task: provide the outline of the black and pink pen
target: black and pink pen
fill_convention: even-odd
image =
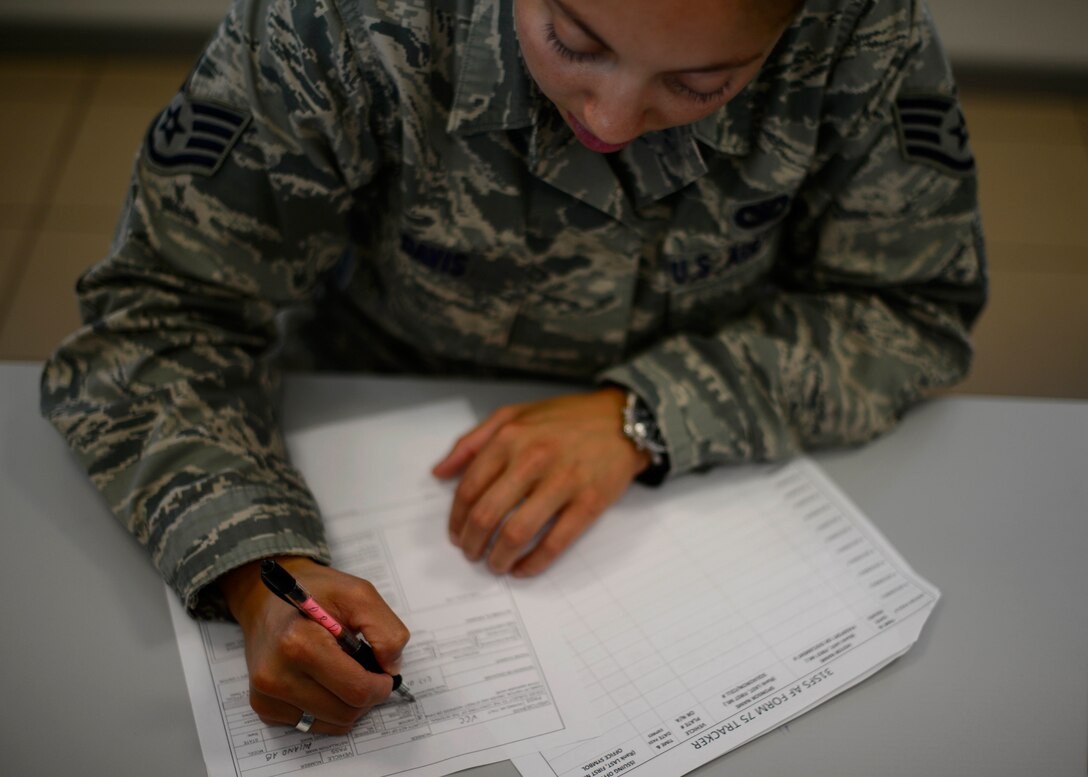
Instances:
[[[261,579],[269,590],[330,632],[343,650],[369,672],[386,674],[377,661],[370,645],[343,627],[337,620],[327,613],[293,577],[289,572],[272,559],[264,559],[261,563]],[[402,686],[402,676],[393,674],[393,690],[405,701],[415,702],[415,699],[409,691]]]

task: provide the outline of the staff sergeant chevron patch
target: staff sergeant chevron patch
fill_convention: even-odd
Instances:
[[[965,120],[955,99],[941,95],[912,95],[899,97],[895,104],[895,114],[902,154],[907,160],[932,165],[946,172],[962,175],[973,171],[975,162],[969,146]]]
[[[150,165],[165,173],[171,174],[190,173],[211,176],[218,170],[249,122],[249,116],[217,103],[191,98],[183,91],[178,93],[149,129],[145,145],[145,157]]]

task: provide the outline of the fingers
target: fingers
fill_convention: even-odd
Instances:
[[[487,560],[489,568],[495,573],[504,574],[510,571],[518,560],[532,545],[569,497],[565,489],[561,488],[553,481],[548,481],[534,490],[531,497],[525,500],[521,506],[509,516],[497,534]],[[546,534],[552,534],[555,529],[553,525]]]
[[[249,701],[252,708],[264,724],[271,726],[281,726],[294,727],[301,719],[302,709],[292,704],[262,693],[251,684]],[[336,724],[328,722],[315,713],[310,712],[316,718],[309,732],[316,733],[339,735],[346,734],[351,730],[352,724]]]
[[[363,635],[372,648],[379,665],[390,675],[400,673],[402,652],[410,637],[410,632],[369,581],[354,578],[354,585],[344,591],[344,598],[337,598],[337,604],[348,614],[345,619],[346,624]],[[344,655],[345,660],[354,663],[348,656]]]
[[[315,693],[308,693],[295,688],[291,690],[293,701],[289,702],[262,692],[251,684],[250,695],[250,705],[266,725],[294,727],[299,721],[303,710],[311,713],[315,719],[310,731],[316,733],[339,735],[348,733],[359,719],[369,711],[371,707],[355,709],[346,708],[333,697],[314,686]]]
[[[545,440],[521,441],[522,429],[515,424],[507,424],[494,432],[489,444],[469,467],[457,489],[450,514],[450,539],[460,547],[467,558],[474,561],[482,558],[493,538],[503,544],[502,556],[515,548],[523,550],[559,506],[569,498],[573,479],[561,477],[562,468],[556,465],[559,445]],[[531,494],[532,499],[529,505],[518,505]],[[515,520],[507,519],[516,508]]]
[[[295,658],[297,670],[315,685],[342,703],[346,708],[354,710],[368,710],[386,700],[392,691],[393,680],[390,674],[383,674],[367,671],[349,655],[340,649],[338,645],[329,645],[327,640],[320,640],[323,644],[312,647],[307,656]],[[304,707],[307,699],[302,698],[295,702]],[[336,721],[335,717],[325,719]]]
[[[372,708],[386,699],[391,691],[392,681],[388,676],[366,672],[339,648],[329,634],[314,624],[301,621],[279,637],[277,649],[250,663],[250,704],[264,722],[275,725],[296,725],[302,710],[310,711],[321,725],[314,724],[313,730],[322,733],[343,733]]]
[[[466,528],[469,520],[470,510],[474,509],[487,492],[493,482],[503,474],[507,464],[504,457],[497,450],[489,450],[473,461],[457,487],[450,510],[448,528],[451,542],[459,547],[464,548]],[[474,524],[480,530],[493,529],[506,513],[484,512],[488,509],[485,505],[473,515]],[[507,511],[516,503],[516,499],[508,504]],[[495,505],[498,499],[493,496],[490,504]],[[508,493],[516,493],[514,489]]]
[[[514,577],[521,578],[533,576],[542,573],[586,531],[599,516],[602,510],[594,510],[594,506],[577,504],[571,505],[558,516],[552,526],[531,551],[515,563],[509,571]]]
[[[504,574],[517,568],[521,577],[542,572],[598,518],[615,497],[599,498],[597,489],[575,468],[555,468],[540,478],[534,456],[521,458],[520,466],[523,471],[515,473],[510,466],[502,477],[493,481],[484,494],[467,509],[459,544],[466,558],[475,561],[487,554],[487,566],[495,573]]]
[[[458,439],[446,457],[432,468],[432,472],[435,476],[443,479],[452,477],[463,471],[486,445],[500,428],[516,415],[518,406],[511,405],[501,408],[493,413],[482,423]]]
[[[645,464],[644,457],[622,433],[622,405],[627,397],[623,391],[605,389],[590,394],[569,396],[504,408],[460,440],[445,460],[436,467],[436,474],[463,471],[450,511],[448,526],[451,541],[473,562],[486,556],[488,565],[496,573],[536,574],[547,567],[623,492]]]
[[[252,596],[253,609],[239,607],[239,622],[245,634],[246,657],[250,673],[250,704],[266,724],[295,726],[304,710],[316,717],[313,732],[345,734],[361,716],[388,698],[394,680],[387,674],[368,671],[342,650],[335,637],[326,628],[310,620],[265,590],[263,598]],[[299,582],[346,629],[364,633],[380,666],[390,674],[399,672],[402,651],[409,638],[408,630],[369,582],[303,558],[280,558],[282,565],[290,567]]]
[[[451,534],[459,534],[458,544],[468,559],[475,561],[482,557],[496,530],[511,511],[519,504],[534,485],[539,476],[535,462],[536,456],[529,455],[510,461],[501,450],[474,463],[462,481],[451,509]],[[525,527],[528,531],[536,527]]]

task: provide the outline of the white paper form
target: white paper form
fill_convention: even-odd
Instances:
[[[874,673],[913,645],[940,592],[917,576],[853,504],[807,459],[780,466],[718,473],[677,482],[661,492],[630,494],[532,589],[534,595],[563,599],[568,609],[564,628],[605,733],[593,740],[514,760],[523,777],[677,777],[772,729]]]
[[[534,600],[523,606],[506,581],[468,562],[446,539],[446,520],[451,490],[428,475],[430,467],[474,420],[467,403],[455,401],[301,432],[288,440],[293,460],[306,476],[320,504],[335,566],[372,582],[413,633],[401,662],[404,682],[418,700],[413,704],[392,699],[363,718],[347,737],[328,737],[263,725],[249,706],[247,673],[241,631],[232,624],[196,622],[187,617],[173,595],[168,594],[208,774],[256,777],[293,774],[304,768],[316,776],[348,775],[430,777],[580,739],[598,732],[561,637],[547,629],[557,618],[554,601]],[[381,453],[371,459],[360,448]]]

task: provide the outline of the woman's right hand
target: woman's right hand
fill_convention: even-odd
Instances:
[[[331,634],[270,592],[260,579],[260,561],[253,562],[226,573],[218,582],[232,613],[243,629],[250,682],[250,704],[263,722],[272,725],[296,726],[305,710],[316,718],[311,731],[338,735],[348,733],[356,721],[388,697],[392,689],[392,674],[399,674],[401,654],[410,633],[369,582],[303,557],[280,557],[276,559],[335,618],[353,632],[362,632],[387,675],[368,672],[341,650]]]

